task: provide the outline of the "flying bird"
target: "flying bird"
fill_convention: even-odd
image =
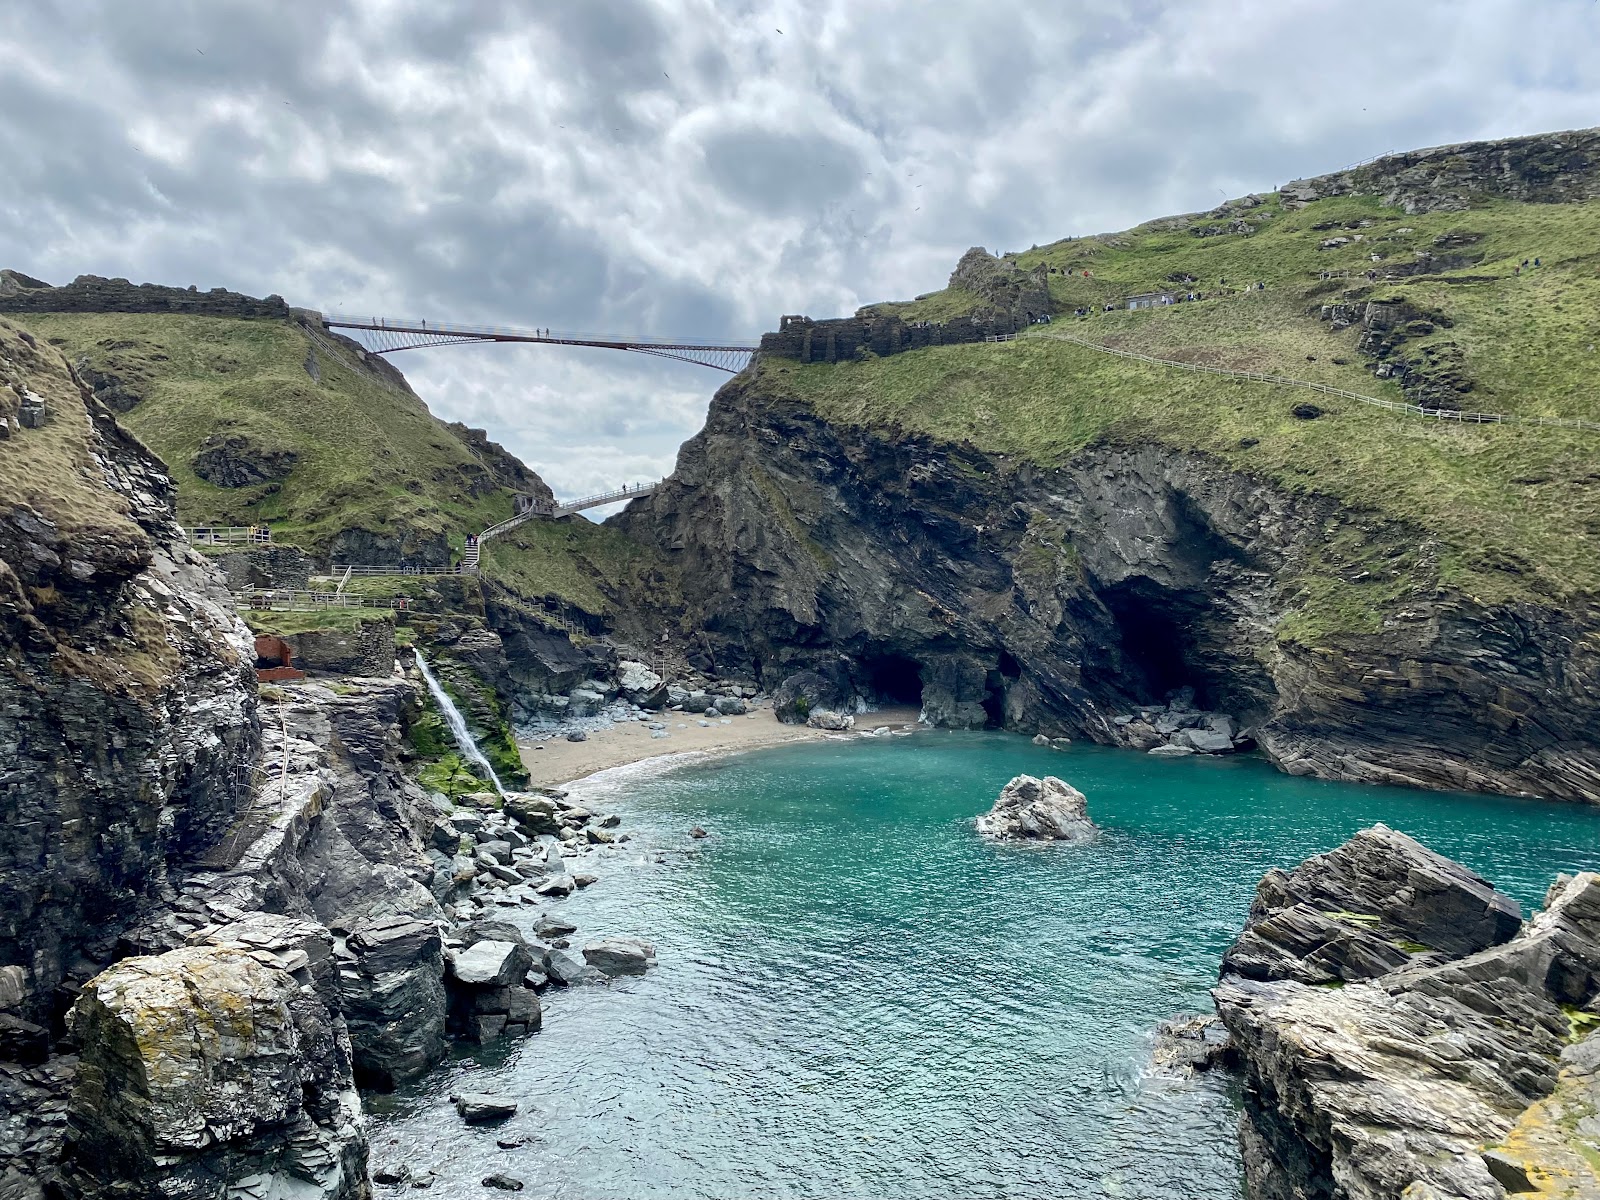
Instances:
[[[781,35],[784,33],[781,29],[777,29],[776,32]]]

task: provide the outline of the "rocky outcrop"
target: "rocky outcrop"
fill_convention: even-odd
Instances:
[[[1375,977],[1409,963],[1461,957],[1509,940],[1522,929],[1521,907],[1480,877],[1382,824],[1362,832],[1334,851],[1311,858],[1293,871],[1270,870],[1259,885],[1244,932],[1224,956],[1223,973],[1259,980],[1290,979],[1309,984],[1352,982]]]
[[[283,298],[273,295],[261,300],[218,287],[202,293],[197,287],[181,288],[146,283],[134,285],[128,279],[80,275],[70,284],[54,287],[12,272],[7,272],[14,286],[0,290],[0,312],[88,312],[177,313],[208,316],[288,319],[291,310]]]
[[[170,873],[217,841],[246,803],[258,741],[252,643],[217,576],[187,544],[173,518],[171,483],[158,461],[82,388],[58,352],[0,320],[0,396],[32,395],[51,416],[47,423],[0,440],[0,699],[0,968],[15,978],[3,1007],[13,1016],[46,1028],[57,1025],[74,988],[118,955],[118,938],[140,908],[169,886]]]
[[[291,647],[295,665],[307,671],[381,678],[393,674],[396,661],[395,625],[392,617],[375,615],[360,621],[351,629],[325,629],[285,635],[284,639]]]
[[[983,836],[999,841],[1049,841],[1086,842],[1092,840],[1099,831],[1088,816],[1086,796],[1054,775],[1042,779],[1020,774],[1007,784],[988,813],[979,816],[976,821],[977,831]]]
[[[190,467],[198,477],[216,486],[226,488],[244,488],[281,479],[291,471],[298,460],[298,452],[289,448],[264,445],[247,435],[216,433],[207,438],[191,460]]]
[[[994,726],[1131,746],[1142,730],[1115,722],[1190,686],[1196,712],[1229,718],[1229,744],[1246,731],[1281,769],[1333,779],[1600,800],[1600,611],[1591,603],[1486,605],[1443,586],[1419,589],[1383,612],[1381,632],[1290,634],[1305,578],[1327,572],[1325,529],[1350,524],[1394,556],[1380,583],[1405,570],[1427,578],[1423,534],[1309,491],[1290,491],[1204,455],[1152,443],[1097,442],[1050,468],[887,428],[830,424],[773,378],[747,372],[719,391],[702,432],[683,446],[673,477],[611,521],[660,552],[681,580],[687,612],[658,614],[719,674],[776,686],[801,671],[864,700],[920,704],[929,723],[950,727]]]
[[[81,1059],[69,1112],[66,1186],[76,1197],[107,1197],[131,1194],[221,1199],[239,1188],[260,1195],[290,1194],[345,1200],[367,1197],[365,1132],[351,1074],[349,1045],[338,1013],[318,993],[308,966],[292,972],[243,951],[204,946],[125,960],[88,983],[71,1014]]]
[[[1214,999],[1244,1067],[1246,1086],[1241,1145],[1251,1194],[1268,1200],[1313,1196],[1357,1200],[1447,1196],[1483,1200],[1558,1183],[1571,1196],[1600,1195],[1594,1164],[1600,1134],[1582,1118],[1600,1099],[1600,1042],[1590,1032],[1600,1014],[1600,875],[1560,876],[1526,928],[1515,922],[1515,905],[1471,872],[1380,826],[1287,874],[1274,871],[1263,881],[1245,933],[1230,951]]]
[[[961,257],[949,280],[949,288],[973,295],[988,309],[1030,321],[1037,316],[1051,313],[1053,309],[1048,290],[1049,267],[1042,263],[1031,271],[1024,271],[1011,259],[992,256],[980,247],[972,247]]]
[[[1288,183],[1279,191],[1291,208],[1330,196],[1349,195],[1375,196],[1410,213],[1460,210],[1489,198],[1535,203],[1573,203],[1600,197],[1600,127],[1485,142],[1458,144],[1383,156],[1370,163],[1339,173]]]

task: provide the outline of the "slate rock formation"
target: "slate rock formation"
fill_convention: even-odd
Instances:
[[[1469,871],[1380,825],[1291,873],[1271,872],[1262,883],[1245,933],[1230,951],[1213,999],[1245,1071],[1245,1112],[1240,1135],[1248,1186],[1259,1200],[1320,1197],[1354,1200],[1498,1199],[1528,1183],[1560,1184],[1570,1196],[1600,1196],[1600,1127],[1584,1118],[1600,1100],[1600,1039],[1591,1032],[1600,1017],[1600,874],[1558,877],[1538,914],[1524,927],[1515,922],[1516,905]]]

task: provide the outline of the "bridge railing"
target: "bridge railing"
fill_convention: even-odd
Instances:
[[[453,576],[472,572],[464,572],[460,563],[445,567],[411,567],[399,564],[336,564],[332,565],[331,574],[363,577],[380,576],[427,577]]]
[[[184,532],[189,541],[195,545],[250,544],[264,545],[271,544],[271,528],[266,526],[238,527],[201,526],[185,528]]]
[[[710,342],[646,335],[619,335],[613,332],[554,330],[544,331],[526,328],[389,317],[361,317],[329,316],[324,319],[326,327],[383,330],[399,333],[436,334],[443,337],[499,338],[556,343],[571,343],[625,346],[640,345],[674,348],[755,352],[760,347],[748,343]]]
[[[373,608],[409,611],[416,609],[416,602],[410,597],[383,597],[361,596],[314,589],[258,589],[252,588],[232,593],[235,606],[241,610],[260,611],[317,611],[325,609],[352,609]]]

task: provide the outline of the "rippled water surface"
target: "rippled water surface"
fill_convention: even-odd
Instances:
[[[911,737],[804,744],[676,768],[605,777],[591,791],[597,806],[621,812],[636,841],[598,861],[603,882],[559,906],[581,926],[577,941],[614,932],[652,937],[662,965],[645,978],[545,995],[545,1031],[517,1045],[457,1058],[409,1091],[382,1100],[373,1131],[375,1159],[441,1172],[430,1196],[485,1195],[481,1178],[500,1170],[525,1180],[524,1197],[1237,1197],[1234,1102],[1223,1080],[1176,1081],[1146,1074],[1152,1026],[1165,1016],[1208,1007],[1206,991],[1263,871],[1333,846],[1380,819],[1465,862],[1532,907],[1557,871],[1600,864],[1600,812],[1575,807],[1330,784],[1286,777],[1250,759],[1162,761],[1088,746],[1058,753],[1009,735],[928,733]],[[974,836],[971,821],[1018,772],[1060,774],[1086,793],[1103,838],[1088,847],[993,847]],[[446,1098],[462,1088],[514,1093],[523,1111],[502,1127],[463,1127]],[[495,1147],[509,1133],[528,1139],[516,1150]],[[713,835],[695,844],[685,834],[697,823]]]

